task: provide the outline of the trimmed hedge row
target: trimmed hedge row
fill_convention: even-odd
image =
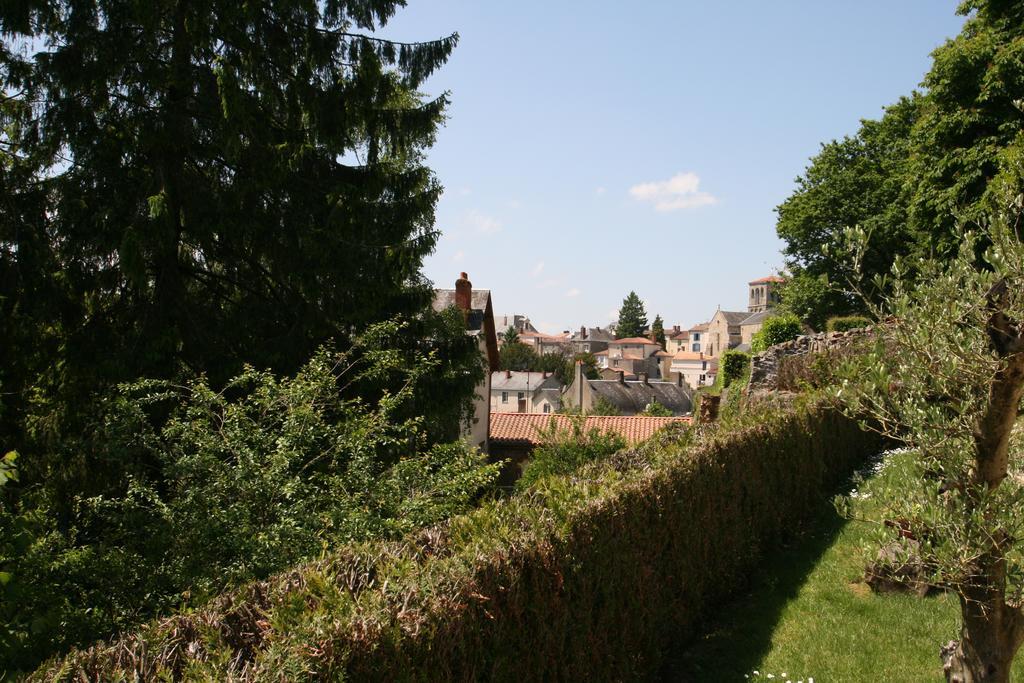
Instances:
[[[272,680],[431,680],[634,679],[655,675],[667,650],[699,629],[706,611],[741,585],[756,566],[762,550],[788,534],[868,454],[882,447],[876,436],[860,431],[854,422],[822,407],[805,407],[750,420],[746,426],[701,436],[688,448],[678,434],[669,433],[569,475],[542,479],[528,492],[494,502],[401,542],[348,546],[328,558],[221,597],[204,610],[153,623],[140,633],[51,662],[33,676],[38,680],[196,679]]]

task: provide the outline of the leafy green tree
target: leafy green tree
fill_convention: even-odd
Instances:
[[[660,314],[657,314],[652,324],[651,331],[654,339],[661,347],[663,351],[666,346],[666,338],[664,328],[664,324]]]
[[[596,357],[593,353],[587,352],[582,352],[576,354],[573,358],[573,366],[577,362],[581,363],[583,367],[583,375],[589,379],[599,379],[598,363]]]
[[[751,346],[753,352],[758,353],[772,346],[792,340],[803,333],[803,327],[799,319],[795,315],[788,314],[768,318],[764,322],[761,329],[753,335]]]
[[[0,5],[2,107],[0,111],[0,171],[5,188],[0,213],[0,275],[4,285],[2,354],[6,359],[0,381],[13,396],[44,395],[55,406],[39,424],[65,424],[64,407],[87,404],[91,389],[142,376],[166,378],[204,371],[214,382],[228,379],[246,363],[292,373],[326,339],[345,341],[372,322],[422,311],[430,301],[431,285],[420,273],[421,261],[435,246],[434,207],[441,188],[422,159],[444,117],[447,95],[426,101],[416,90],[447,59],[458,36],[422,43],[393,43],[373,35],[403,3],[396,0],[313,3],[290,0],[268,3],[109,2],[85,5],[71,0],[43,0]],[[43,351],[22,355],[33,338]]]
[[[1024,128],[1020,97],[1024,87],[1024,3],[1019,0],[964,0],[957,11],[968,17],[960,34],[932,52],[932,65],[922,84],[927,89],[926,102],[912,131],[912,162],[908,170],[912,192],[908,213],[918,256],[956,256],[963,226],[976,223],[989,211],[1002,209],[990,181],[999,173],[1001,153],[1014,142]]]
[[[513,343],[505,343],[500,350],[499,355],[499,367],[501,370],[524,371],[535,371],[539,366],[540,358],[536,352],[529,346],[520,342]]]
[[[518,331],[513,326],[509,326],[507,330],[504,332],[503,339],[503,344],[515,344],[520,342]]]
[[[647,316],[643,303],[635,292],[631,291],[623,301],[618,314],[618,320],[615,327],[615,334],[617,338],[627,338],[643,336],[648,323]]]
[[[577,415],[569,417],[570,426],[562,428],[553,418],[546,428],[539,431],[542,444],[535,449],[516,486],[520,490],[527,489],[546,477],[571,473],[586,463],[601,460],[612,455],[626,446],[625,440],[619,434],[602,432],[596,428],[586,429],[584,417]]]
[[[920,96],[915,95],[887,108],[881,120],[864,120],[856,135],[825,144],[797,182],[797,189],[777,209],[777,233],[786,243],[784,251],[792,275],[782,289],[782,303],[816,329],[821,329],[827,317],[863,311],[864,304],[850,292],[850,279],[869,281],[876,275],[886,274],[895,256],[908,253],[912,247],[907,226],[907,203],[905,184],[909,174],[910,134],[923,106]],[[854,272],[839,251],[846,227],[860,226],[871,236],[870,247],[860,271]],[[876,299],[882,292],[869,294]]]
[[[1019,325],[1024,318],[1024,247],[1005,220],[999,220],[985,237],[968,234],[956,260],[923,262],[917,282],[907,280],[902,262],[894,265],[895,285],[884,306],[873,311],[880,320],[891,316],[895,323],[878,326],[875,350],[849,367],[835,395],[854,416],[871,416],[880,430],[917,451],[915,466],[898,488],[888,492],[878,539],[890,556],[913,559],[932,573],[928,582],[949,589],[960,601],[962,621],[959,639],[942,648],[947,681],[1008,682],[1012,660],[1024,639],[1024,610],[1020,603],[1024,582],[1021,540],[1024,536],[1024,485],[1019,475],[1022,452],[1020,440],[1012,437],[1024,393],[1024,336]],[[981,265],[978,247],[988,244]],[[1019,203],[1012,222],[1020,220]]]
[[[654,398],[639,415],[653,417],[671,417],[673,414],[669,408],[661,404]]]
[[[591,409],[588,414],[594,415],[613,416],[621,415],[621,411],[617,407],[602,396],[599,396],[593,403]]]

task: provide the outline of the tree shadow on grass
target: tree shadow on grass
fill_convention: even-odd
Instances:
[[[814,521],[787,544],[765,552],[761,570],[743,590],[737,592],[734,599],[714,610],[700,629],[703,634],[681,644],[677,651],[668,653],[662,680],[678,683],[703,683],[744,681],[744,674],[750,673],[770,650],[773,634],[785,606],[794,599],[820,559],[833,543],[846,523],[831,506],[823,504]]]

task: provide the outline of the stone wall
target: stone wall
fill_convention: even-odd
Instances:
[[[749,391],[777,391],[779,387],[779,372],[783,359],[810,354],[830,353],[847,347],[856,340],[866,338],[872,331],[872,326],[842,332],[825,332],[808,335],[802,335],[791,341],[776,345],[752,357],[751,362],[751,376],[749,384]]]

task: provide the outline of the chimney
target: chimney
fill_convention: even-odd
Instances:
[[[673,333],[679,333],[681,330],[680,325],[673,325]]]
[[[580,339],[585,340],[587,337],[587,331],[585,326],[581,326],[580,331]]]
[[[675,377],[676,381],[676,386],[678,387],[682,387],[683,385],[683,376],[681,372],[674,372]]]
[[[640,373],[639,376],[639,380],[645,385],[649,386],[648,375],[647,373]]]
[[[471,310],[472,285],[468,278],[467,273],[462,272],[456,281],[455,286],[455,303],[458,308],[467,313]]]
[[[619,370],[617,371],[618,377],[618,381],[619,383],[624,385],[625,381],[624,377],[625,375],[624,370]]]
[[[506,379],[510,379],[512,375],[512,371],[510,370],[506,370]]]

